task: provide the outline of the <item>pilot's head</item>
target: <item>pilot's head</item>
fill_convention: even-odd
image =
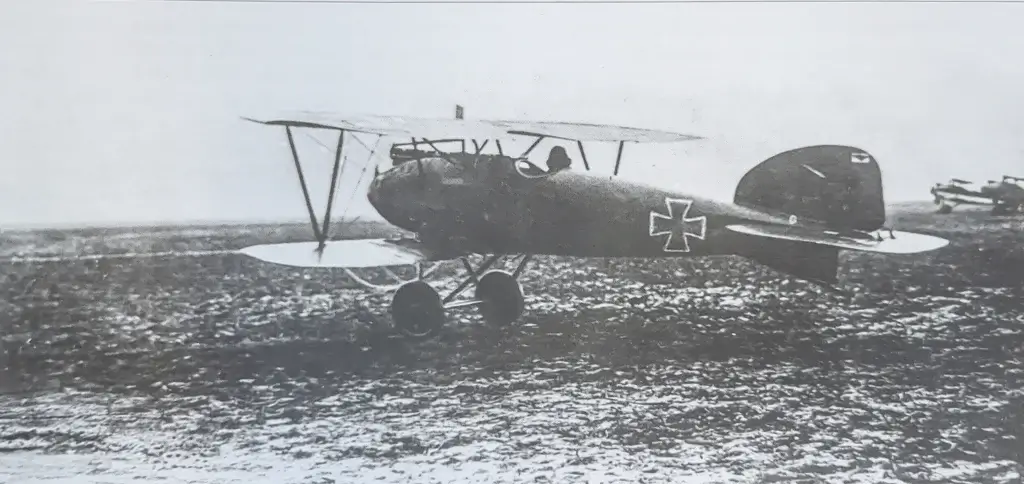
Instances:
[[[547,162],[548,168],[550,172],[558,171],[570,168],[571,164],[571,160],[562,146],[555,146],[550,150]]]

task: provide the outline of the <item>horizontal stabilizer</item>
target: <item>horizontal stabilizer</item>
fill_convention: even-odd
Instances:
[[[947,240],[929,235],[898,231],[892,231],[891,236],[888,231],[882,232],[879,240],[868,238],[859,238],[844,236],[835,232],[802,227],[763,225],[727,225],[726,229],[739,233],[755,236],[799,242],[811,243],[844,249],[889,254],[910,254],[931,251],[949,245]]]
[[[255,245],[239,250],[243,254],[267,262],[294,267],[355,268],[368,268],[409,265],[427,260],[428,256],[422,251],[408,245],[402,246],[385,239],[354,239],[327,242],[322,252],[317,251],[319,244],[315,242],[307,242]]]

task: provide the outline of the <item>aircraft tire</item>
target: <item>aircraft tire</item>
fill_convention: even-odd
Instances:
[[[514,322],[521,317],[525,309],[525,302],[521,286],[515,277],[510,273],[499,270],[494,270],[488,272],[481,277],[476,287],[475,297],[482,302],[479,308],[481,315],[488,324],[499,326],[506,326]]]
[[[446,321],[444,308],[439,293],[424,281],[412,281],[401,286],[396,292],[392,300],[391,309],[392,318],[395,326],[404,336],[415,339],[425,339],[435,336],[443,326]]]
[[[951,205],[947,204],[941,204],[938,210],[939,215],[940,214],[948,214],[952,212],[953,211],[953,207]]]

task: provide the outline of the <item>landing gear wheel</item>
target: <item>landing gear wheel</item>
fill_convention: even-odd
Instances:
[[[405,336],[417,339],[423,339],[435,336],[445,323],[445,313],[439,294],[428,284],[422,281],[413,281],[403,285],[398,289],[393,298],[391,308],[392,317],[397,329]]]
[[[938,212],[940,214],[948,214],[952,212],[953,208],[952,206],[944,203],[939,207]]]
[[[498,326],[506,326],[517,320],[524,312],[525,306],[523,293],[520,285],[514,276],[507,272],[498,270],[488,272],[481,277],[476,288],[475,297],[482,302],[479,307],[482,316],[487,323]]]

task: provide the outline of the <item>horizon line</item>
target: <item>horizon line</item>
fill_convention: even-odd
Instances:
[[[297,224],[308,225],[309,221],[301,218],[287,219],[184,219],[110,221],[104,222],[95,221],[91,222],[17,223],[0,225],[0,232],[9,231],[77,230],[97,230],[172,227],[180,228],[193,227],[262,225],[292,225]],[[372,214],[344,217],[337,219],[331,219],[332,223],[336,222],[345,223],[364,222],[389,223],[378,214]],[[886,202],[886,207],[894,207],[900,205],[923,203],[933,204],[933,200],[923,199]]]

